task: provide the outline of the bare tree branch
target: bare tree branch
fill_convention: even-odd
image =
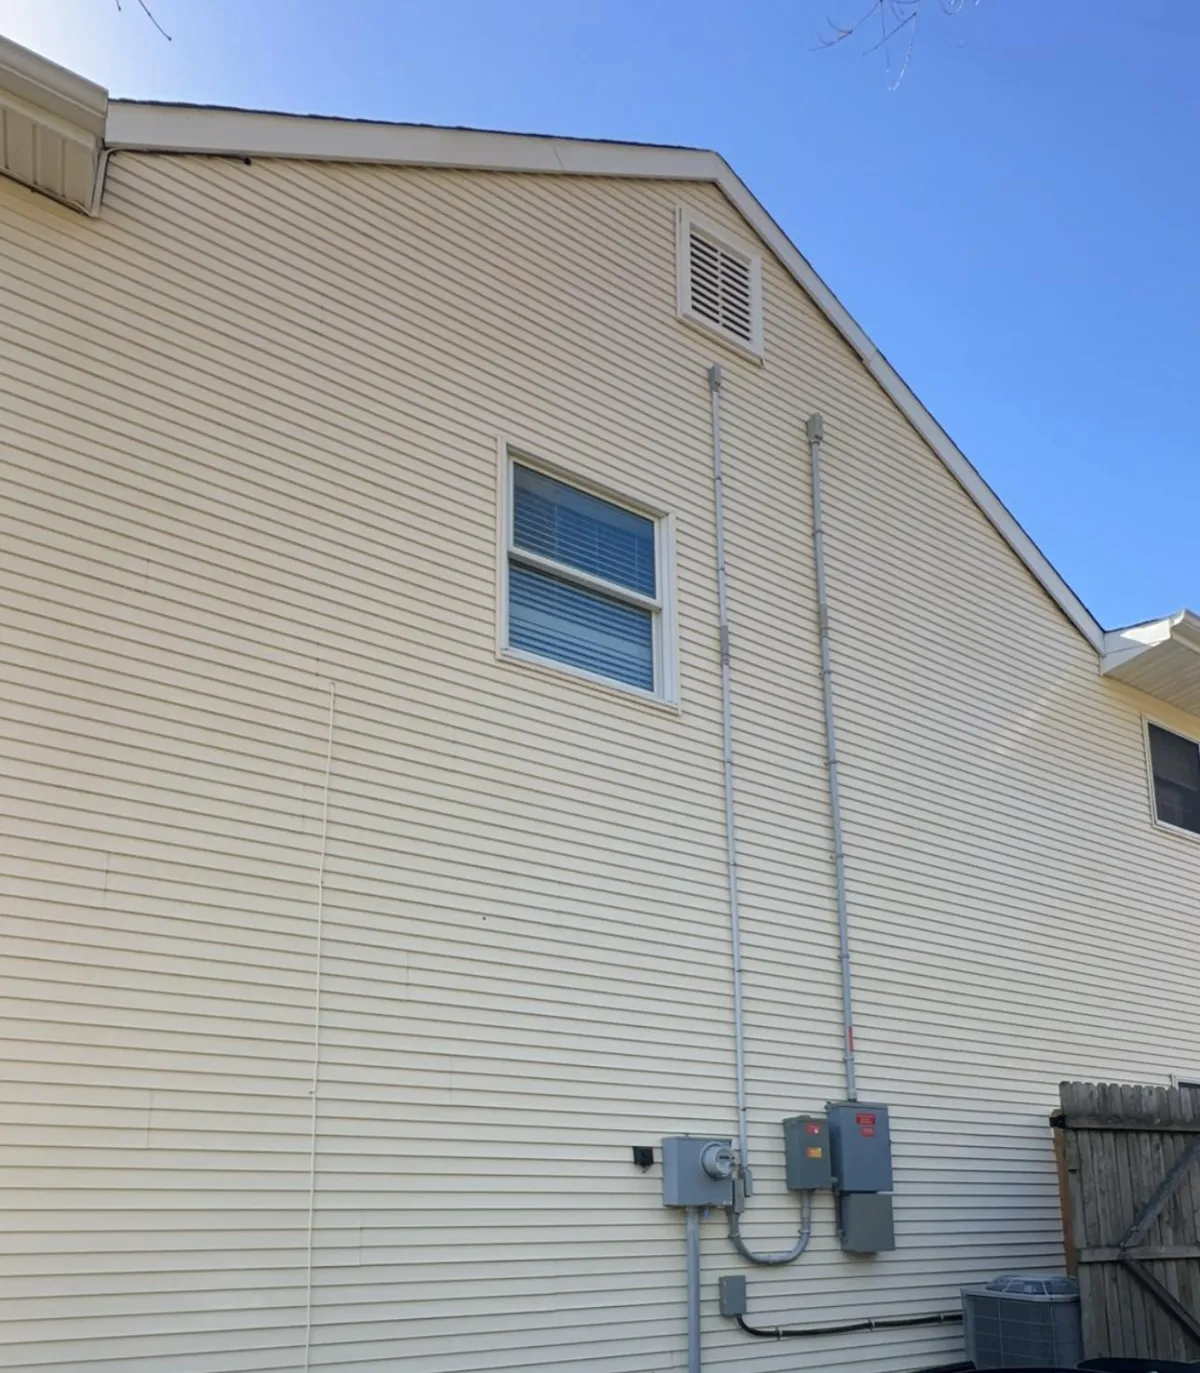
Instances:
[[[853,36],[872,16],[878,10],[882,10],[884,0],[873,0],[871,7],[861,18],[845,26],[835,24],[833,20],[827,16],[826,23],[833,32],[834,36],[830,38],[818,35],[819,47],[833,47]]]
[[[172,41],[172,37],[161,25],[145,0],[137,0],[139,7],[154,27],[167,42]],[[115,0],[116,7],[119,12],[123,12],[122,0]]]
[[[860,34],[868,23],[878,17],[880,37],[863,50],[865,56],[883,49],[888,74],[892,69],[890,41],[907,29],[908,40],[905,56],[896,80],[889,85],[889,90],[896,90],[904,77],[911,62],[919,19],[930,8],[925,0],[872,0],[870,8],[858,18],[847,23],[838,23],[828,16],[825,20],[829,33],[818,33],[818,49],[835,47]],[[936,0],[943,15],[951,17],[961,14],[969,0]],[[972,0],[977,6],[982,0]]]
[[[148,6],[145,0],[138,0],[139,5],[146,16],[157,30],[168,42],[172,41],[171,35],[167,33]]]

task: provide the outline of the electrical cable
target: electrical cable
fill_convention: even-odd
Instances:
[[[865,1320],[825,1326],[799,1327],[753,1327],[741,1316],[736,1317],[738,1326],[746,1333],[761,1338],[779,1339],[790,1338],[801,1338],[848,1333],[857,1333],[890,1329],[913,1328],[923,1326],[962,1323],[962,1312],[943,1312],[920,1316],[871,1318]]]

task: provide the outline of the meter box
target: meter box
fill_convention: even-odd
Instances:
[[[735,1160],[730,1139],[699,1136],[679,1136],[662,1138],[662,1199],[665,1206],[690,1207],[731,1207],[733,1203],[733,1179]]]
[[[837,1189],[844,1193],[887,1193],[893,1190],[892,1166],[888,1110],[886,1106],[853,1102],[828,1104],[827,1110],[832,1168]]]
[[[806,1191],[830,1188],[833,1184],[828,1125],[824,1116],[799,1115],[783,1120],[786,1178],[786,1185],[790,1190]]]
[[[857,1254],[871,1254],[891,1251],[896,1248],[893,1218],[892,1197],[886,1193],[847,1192],[837,1195],[840,1240],[844,1251]]]

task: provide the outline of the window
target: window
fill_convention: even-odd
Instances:
[[[678,213],[677,259],[679,315],[721,335],[726,341],[761,358],[762,350],[761,257],[683,209]]]
[[[569,670],[667,700],[674,696],[666,619],[666,558],[669,548],[665,518],[584,489],[517,457],[505,454],[503,647],[515,656],[551,662]]]
[[[1153,723],[1147,723],[1155,813],[1160,823],[1200,834],[1200,746],[1195,741],[1167,730]]]

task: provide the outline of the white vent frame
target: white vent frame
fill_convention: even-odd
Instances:
[[[676,214],[677,311],[680,318],[714,336],[738,351],[758,361],[763,361],[764,344],[762,274],[762,254],[710,221],[680,205]],[[750,336],[749,340],[694,310],[692,303],[691,242],[693,233],[709,242],[720,252],[747,267],[749,292]]]

